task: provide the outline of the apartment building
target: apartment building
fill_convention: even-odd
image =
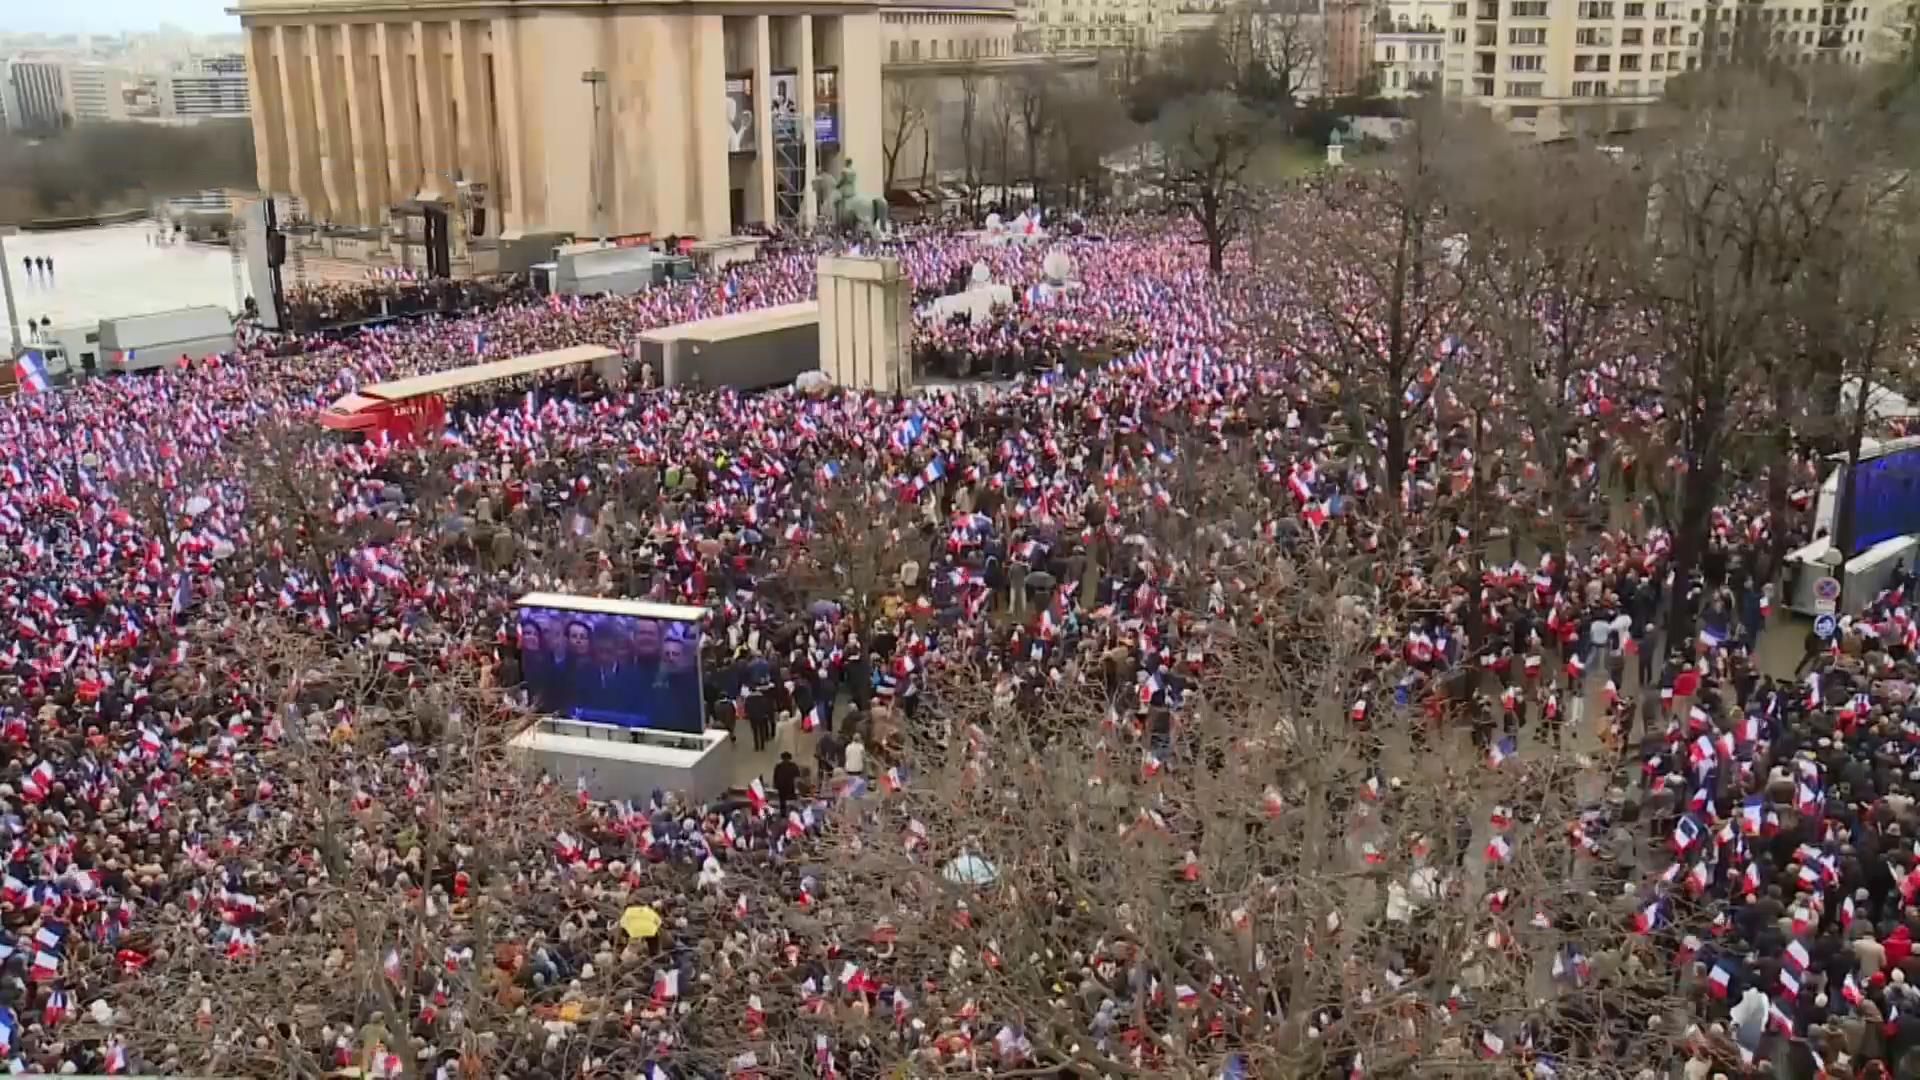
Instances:
[[[162,118],[177,122],[193,122],[212,119],[244,119],[251,115],[251,95],[244,57],[216,57],[198,60],[185,70],[170,73],[157,80],[158,112]]]
[[[1647,109],[1664,91],[1667,77],[1687,67],[1690,4],[1678,0],[1457,0],[1452,4],[1443,87],[1446,94],[1486,106],[1517,127],[1547,137],[1630,129],[1644,122]]]
[[[48,131],[63,127],[72,122],[62,64],[43,60],[14,59],[0,62],[0,93],[4,93],[6,121],[10,130]]]
[[[1440,89],[1445,69],[1445,56],[1453,0],[1389,0],[1377,9],[1372,38],[1373,75],[1377,94],[1390,98],[1399,98]]]
[[[1150,50],[1158,46],[1164,34],[1173,32],[1181,4],[1172,0],[1013,0],[1018,24],[1018,43],[1021,51],[1040,52],[1123,49]],[[1221,8],[1217,0],[1186,0],[1184,6],[1193,8],[1195,14],[1217,13]]]
[[[66,65],[64,73],[68,108],[75,123],[122,121],[128,118],[126,92],[132,81],[128,73],[118,68],[96,63],[73,63]]]

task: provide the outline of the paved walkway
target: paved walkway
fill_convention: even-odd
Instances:
[[[4,240],[8,274],[21,315],[36,321],[48,316],[56,329],[95,324],[102,319],[204,305],[216,305],[238,311],[232,257],[227,247],[179,243],[160,247],[149,242],[158,230],[150,221],[132,224],[42,233],[20,233]],[[50,281],[26,273],[23,261],[28,256],[52,258],[55,271]]]

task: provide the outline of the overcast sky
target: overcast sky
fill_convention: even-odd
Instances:
[[[224,9],[235,4],[235,0],[67,0],[50,3],[39,0],[0,0],[6,11],[0,22],[8,30],[34,32],[81,32],[104,33],[124,30],[149,31],[166,22],[190,31],[202,33],[238,31],[238,19],[226,14]]]

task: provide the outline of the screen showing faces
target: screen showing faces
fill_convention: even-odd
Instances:
[[[523,675],[534,709],[549,715],[596,723],[697,734],[704,728],[700,660],[701,628],[697,623],[553,608],[522,607],[519,612],[519,639]]]

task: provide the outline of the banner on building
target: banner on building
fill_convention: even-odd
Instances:
[[[839,144],[838,108],[838,87],[837,68],[821,68],[815,70],[815,100],[814,107],[815,142],[820,145]]]
[[[756,115],[753,96],[753,81],[750,74],[727,75],[725,82],[728,129],[728,149],[730,154],[754,154],[757,150]]]
[[[771,121],[776,139],[784,141],[798,140],[799,102],[797,73],[790,71],[775,71],[770,78],[772,98],[770,104]]]

